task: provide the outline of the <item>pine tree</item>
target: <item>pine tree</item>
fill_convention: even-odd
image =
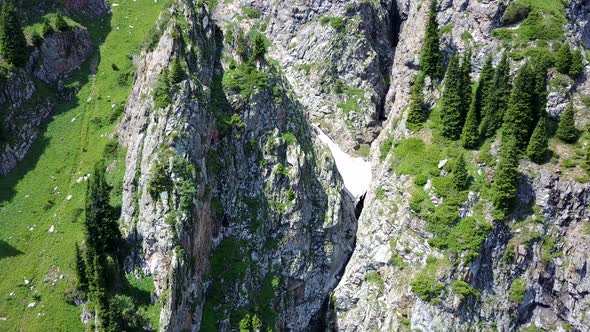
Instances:
[[[493,86],[489,92],[490,93],[483,96],[483,102],[482,109],[483,113],[481,122],[480,133],[482,137],[492,137],[495,133],[502,125],[504,114],[507,108],[510,94],[511,93],[510,74],[510,66],[507,55],[505,53],[497,67],[494,75]]]
[[[461,63],[461,85],[462,107],[461,112],[463,120],[465,119],[470,108],[472,96],[472,83],[470,74],[472,70],[471,59],[471,50],[467,49],[464,53]]]
[[[263,60],[265,55],[267,51],[267,47],[264,39],[261,34],[256,34],[254,38],[253,44],[252,59],[255,60]]]
[[[578,140],[579,133],[575,126],[575,111],[573,101],[570,102],[564,113],[561,115],[557,131],[556,132],[556,136],[563,141],[567,143],[574,143]]]
[[[534,88],[535,90],[534,74],[529,64],[527,63],[520,69],[515,81],[514,86],[511,93],[508,108],[504,117],[503,130],[503,136],[511,136],[515,141],[518,148],[525,148],[524,144],[528,141],[533,118],[534,106]]]
[[[76,260],[76,269],[78,281],[78,287],[83,291],[87,291],[88,289],[88,279],[86,269],[86,263],[83,257],[82,251],[80,249],[77,243],[75,244]]]
[[[533,132],[528,144],[526,151],[528,158],[532,161],[536,163],[542,163],[547,155],[548,149],[548,137],[547,118],[544,113],[540,118]]]
[[[491,55],[486,60],[481,72],[477,86],[475,90],[474,98],[474,102],[475,114],[478,122],[482,121],[483,113],[483,106],[485,97],[494,92],[493,83],[494,85],[494,75],[493,60]]]
[[[170,81],[173,85],[174,84],[180,83],[183,79],[185,74],[178,58],[179,57],[175,57],[172,63],[170,73]]]
[[[26,40],[21,26],[18,13],[13,4],[13,0],[5,0],[2,5],[2,11],[0,15],[0,55],[9,63],[17,67],[22,67],[28,62],[28,53]]]
[[[583,59],[582,54],[580,50],[576,48],[572,54],[572,63],[569,71],[569,75],[573,78],[577,78],[583,73],[584,69]]]
[[[534,78],[535,84],[533,98],[533,119],[532,126],[530,129],[532,133],[540,117],[545,114],[548,93],[547,88],[547,73],[548,67],[546,67],[547,63],[540,61],[534,61],[535,65],[534,70]]]
[[[463,147],[470,149],[475,148],[479,141],[479,133],[478,129],[479,125],[478,120],[476,113],[475,99],[474,99],[469,110],[464,126],[462,131],[461,140]]]
[[[566,42],[562,44],[562,45],[558,51],[556,58],[556,67],[559,72],[563,74],[569,74],[570,69],[572,65],[572,54],[568,43]]]
[[[456,161],[452,173],[452,181],[453,187],[458,191],[466,190],[469,186],[469,177],[465,160],[463,155],[461,154]]]
[[[32,45],[36,47],[40,46],[43,42],[43,37],[36,32],[32,32],[34,33],[31,36],[31,41]]]
[[[417,74],[412,87],[411,92],[409,108],[408,119],[407,117],[408,128],[417,128],[419,125],[427,120],[427,112],[424,103],[424,97],[423,93],[424,85],[424,77],[422,73]]]
[[[453,55],[449,63],[446,75],[445,76],[445,83],[442,97],[441,118],[443,136],[452,139],[458,139],[461,133],[464,120],[462,113],[463,101],[462,92],[462,73],[459,64],[459,59],[457,55]]]
[[[65,20],[61,12],[57,12],[55,20],[55,26],[57,30],[62,31],[66,31],[69,29],[69,25],[68,24]]]
[[[420,65],[423,72],[432,78],[439,78],[442,73],[442,67],[441,60],[442,58],[440,49],[439,30],[437,20],[437,0],[431,0],[429,14],[427,19],[426,30],[424,40],[424,44],[421,55]]]
[[[518,190],[520,178],[518,170],[519,158],[519,154],[516,142],[513,137],[503,136],[503,141],[501,145],[500,158],[494,175],[494,179],[492,187],[493,191],[492,200],[495,208],[502,216],[510,211],[514,203]]]

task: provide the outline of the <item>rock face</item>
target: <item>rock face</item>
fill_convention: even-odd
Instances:
[[[246,313],[262,309],[267,324],[285,329],[296,330],[321,323],[322,309],[353,249],[356,219],[352,197],[346,192],[329,149],[316,136],[304,113],[304,109],[292,95],[288,82],[265,61],[257,63],[259,70],[269,73],[270,87],[255,90],[249,97],[237,94],[224,95],[219,77],[224,70],[233,70],[228,63],[234,51],[233,45],[224,45],[225,55],[221,63],[219,32],[204,8],[190,6],[179,0],[171,9],[174,15],[183,15],[190,26],[182,43],[172,36],[178,36],[176,23],[160,20],[162,35],[157,46],[142,55],[135,84],[120,129],[120,137],[128,149],[122,212],[129,240],[138,248],[128,261],[129,270],[141,270],[154,277],[158,296],[162,297],[161,330],[171,331],[218,328],[225,331],[234,330]],[[190,76],[171,87],[171,105],[156,106],[153,99],[164,67],[181,52],[181,44],[189,51],[183,54]],[[268,288],[273,289],[269,299]]]
[[[17,70],[7,74],[7,77],[0,82],[0,104],[7,109],[7,115],[2,124],[4,133],[10,138],[0,143],[0,175],[4,175],[14,168],[25,156],[38,135],[39,128],[49,116],[53,108],[51,101],[47,98],[43,97],[33,101],[36,89],[34,81],[36,78],[50,84],[74,72],[89,57],[93,50],[88,32],[84,29],[75,27],[65,32],[55,32],[46,36],[42,44],[33,50],[26,68]]]
[[[129,271],[152,275],[162,304],[160,330],[237,330],[240,322],[256,315],[268,329],[291,331],[330,330],[353,331],[461,331],[514,330],[527,327],[588,329],[589,280],[586,274],[590,186],[558,173],[554,165],[521,164],[520,206],[529,206],[503,222],[494,222],[480,192],[470,192],[457,213],[460,218],[471,216],[479,205],[490,228],[477,257],[470,260],[433,246],[426,222],[414,212],[411,203],[415,178],[394,173],[391,156],[381,156],[380,146],[387,139],[401,140],[416,135],[404,126],[411,85],[417,72],[428,10],[427,1],[258,1],[220,1],[214,10],[177,0],[159,22],[159,42],[140,56],[137,76],[119,133],[128,150],[122,208],[125,231],[135,250],[126,263]],[[489,53],[498,62],[504,43],[492,35],[510,1],[440,1],[438,19],[445,62],[450,54],[472,48],[475,79]],[[371,144],[370,160],[372,172],[368,192],[349,196],[326,140],[317,127],[348,153]],[[548,113],[556,119],[577,88],[588,85],[582,79],[549,89]],[[583,39],[587,19],[578,10],[588,4],[573,0],[568,6],[567,37]],[[420,273],[427,273],[441,286],[436,302],[413,293],[413,282]],[[186,76],[166,89],[170,102],[161,99],[165,73],[173,58],[179,58]],[[263,31],[268,51],[266,58],[257,56],[250,45]],[[433,106],[439,97],[437,82],[427,81],[427,103]],[[478,175],[490,172],[488,165],[474,163]],[[439,206],[442,198],[431,195],[432,204]],[[445,169],[448,159],[442,159],[437,169]],[[498,148],[495,142],[489,152],[495,157]],[[514,301],[519,284],[521,301]],[[431,179],[424,186],[432,190]],[[524,61],[514,61],[514,69]]]
[[[74,27],[69,30],[64,32],[55,32],[45,36],[43,43],[32,52],[29,63],[33,76],[38,79],[48,83],[53,82],[68,75],[79,68],[82,63],[87,59],[92,52],[92,47],[89,34],[86,30],[78,27]]]
[[[64,5],[67,10],[75,14],[80,14],[88,16],[95,17],[105,15],[109,13],[110,11],[109,5],[107,0],[64,0]]]

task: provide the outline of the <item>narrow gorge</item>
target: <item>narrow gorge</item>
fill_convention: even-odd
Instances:
[[[0,331],[590,331],[590,278],[588,274],[590,235],[590,69],[590,2],[586,0],[269,0],[74,0],[52,1],[3,0],[0,18],[0,276]]]

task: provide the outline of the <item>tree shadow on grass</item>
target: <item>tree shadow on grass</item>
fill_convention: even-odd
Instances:
[[[11,257],[23,254],[23,252],[17,249],[6,242],[2,240],[0,240],[0,259]]]

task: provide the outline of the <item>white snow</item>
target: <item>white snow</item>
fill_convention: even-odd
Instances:
[[[319,127],[314,125],[315,128],[318,134],[318,138],[329,147],[336,164],[338,170],[344,182],[345,187],[354,198],[356,204],[367,191],[372,177],[370,163],[359,157],[355,157],[351,156],[345,152],[324,133]]]

